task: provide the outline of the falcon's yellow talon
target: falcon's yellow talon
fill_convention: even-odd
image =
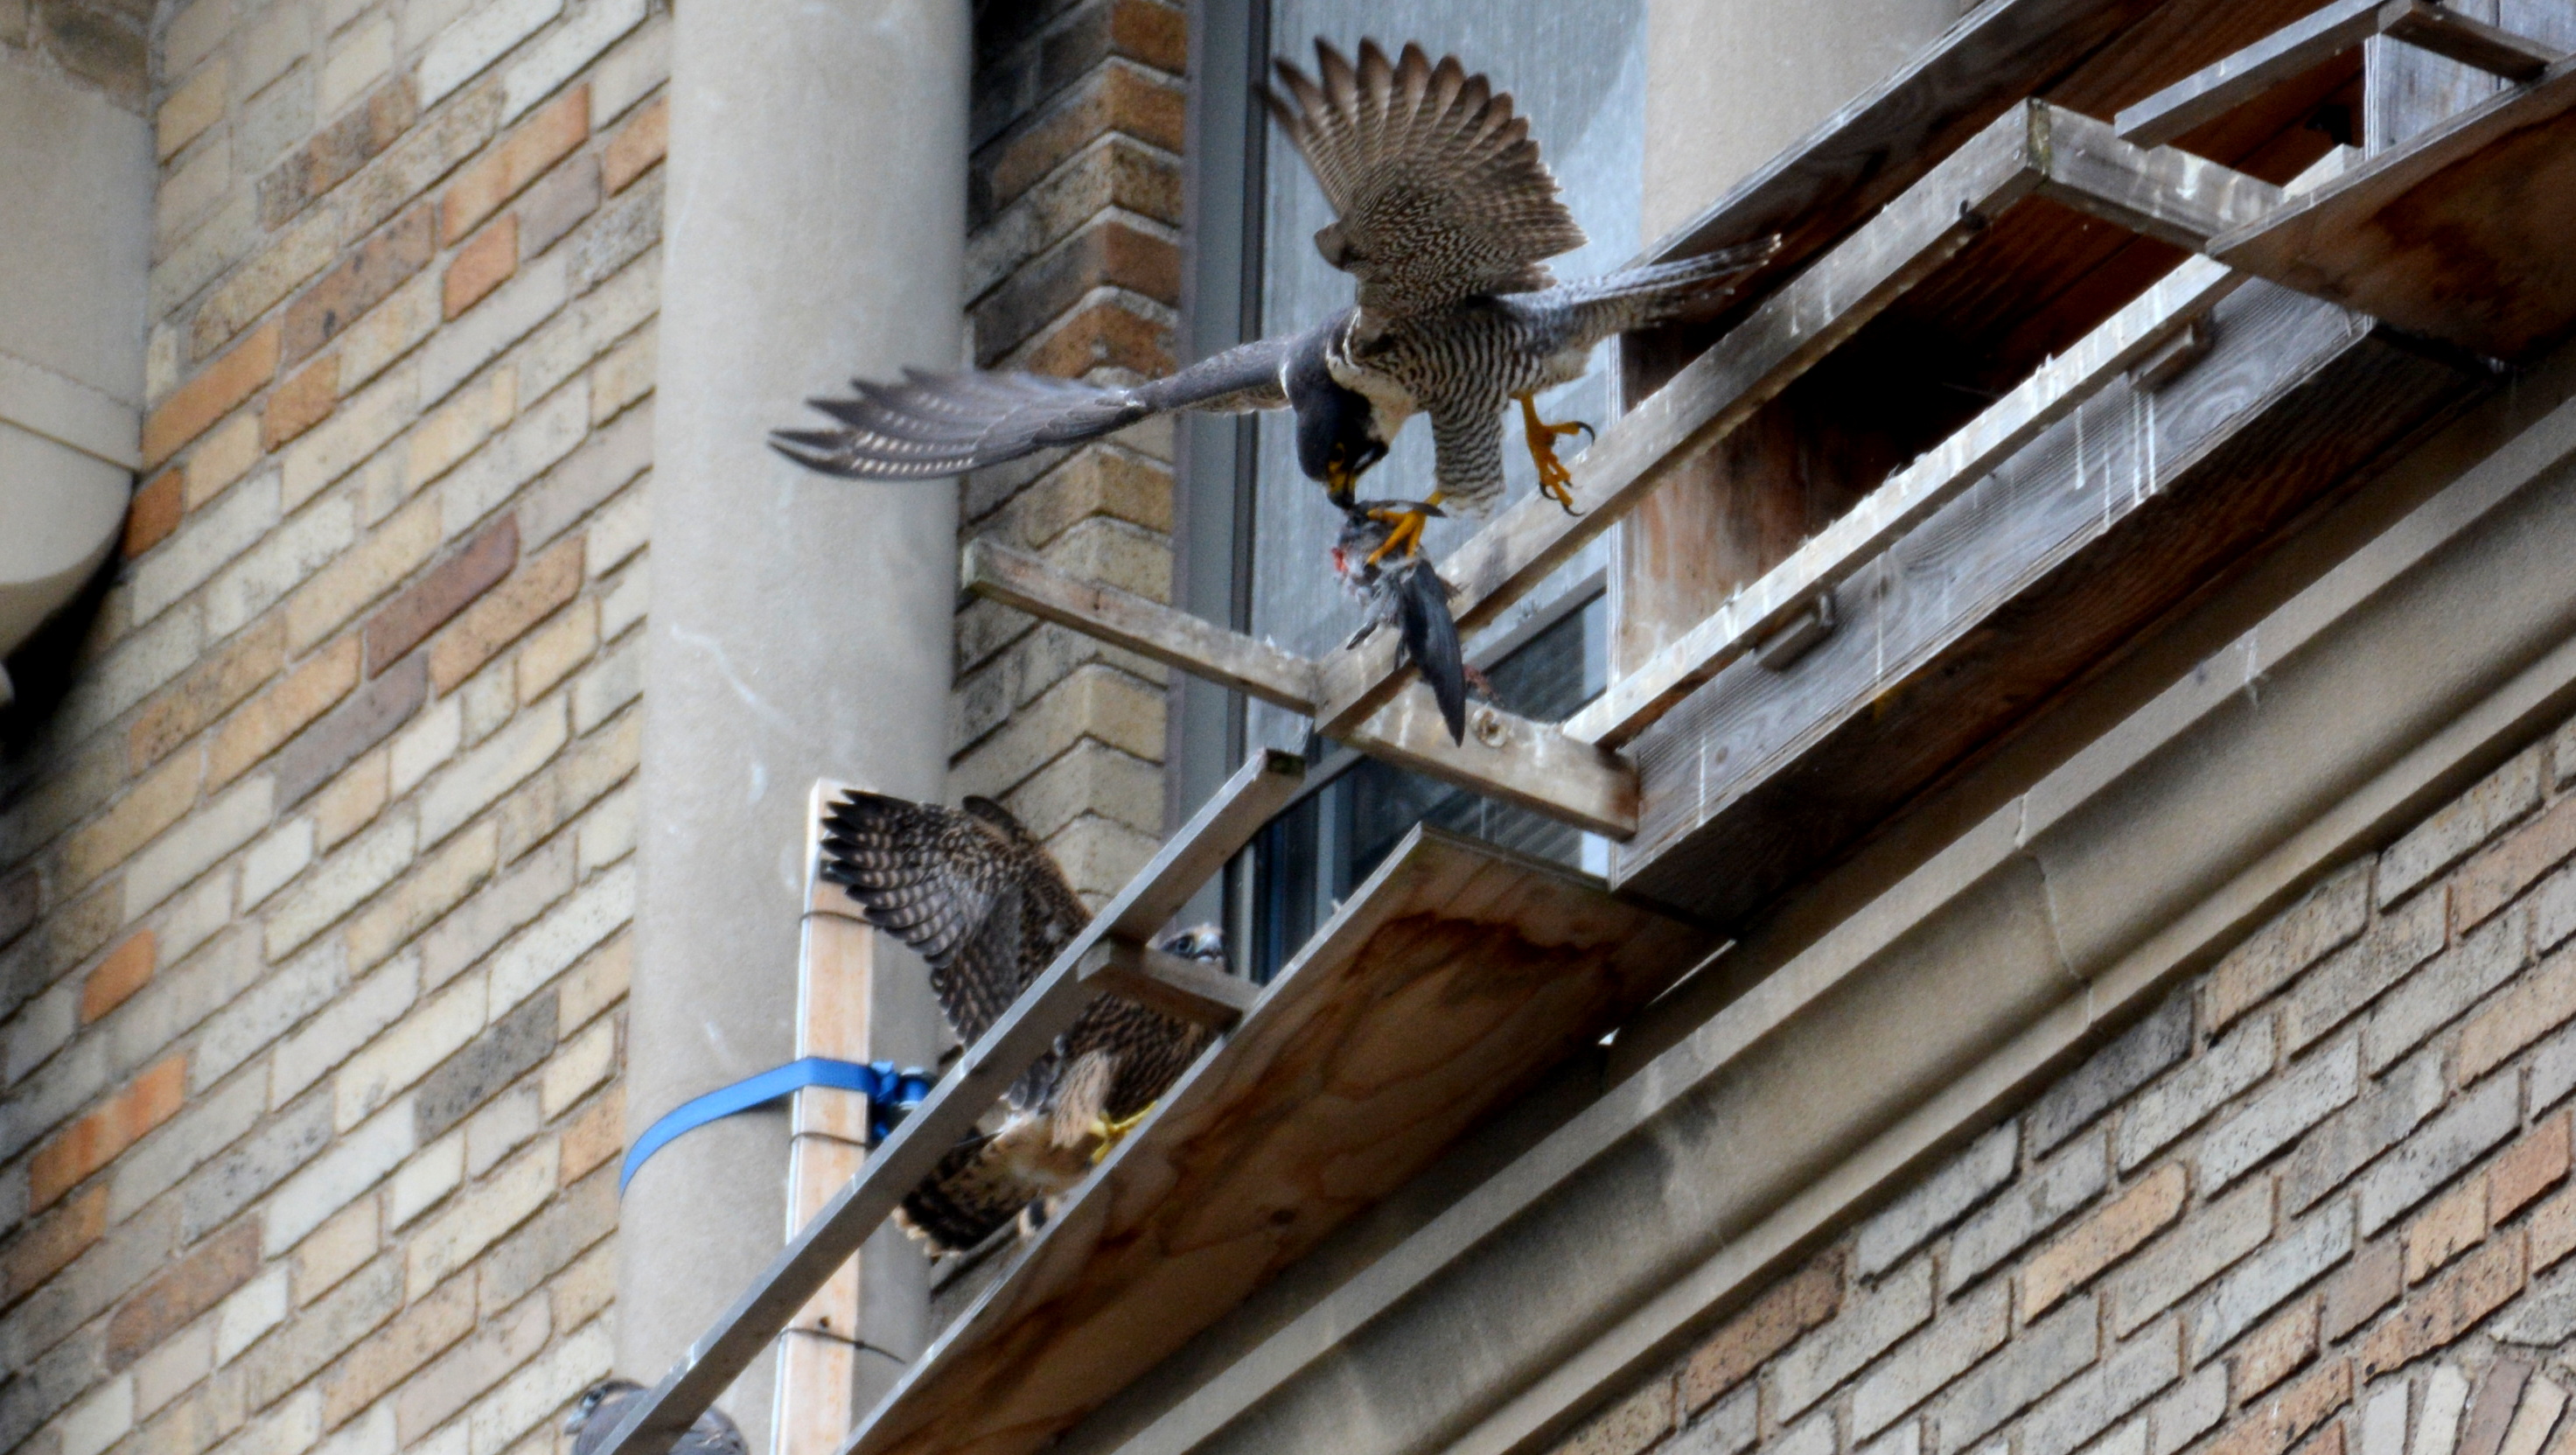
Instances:
[[[1369,512],[1371,518],[1396,522],[1386,539],[1365,558],[1372,567],[1391,554],[1406,558],[1418,553],[1420,540],[1429,517],[1427,510],[1411,509],[1377,509]]]
[[[1550,423],[1540,419],[1533,394],[1516,396],[1521,407],[1526,440],[1538,472],[1540,491],[1571,515],[1580,514],[1574,507],[1570,470],[1556,457],[1554,440],[1580,432],[1593,438],[1596,434],[1589,425],[1578,421]]]
[[[1150,1104],[1130,1117],[1116,1120],[1095,1119],[1091,1129],[1097,1141],[1091,1155],[1092,1164],[1096,1165],[1105,1160],[1118,1143],[1148,1117],[1159,1103]]]

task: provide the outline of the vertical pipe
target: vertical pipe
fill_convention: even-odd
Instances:
[[[969,60],[969,8],[952,0],[730,0],[677,7],[657,399],[646,723],[642,756],[643,876],[626,1068],[630,1134],[687,1098],[787,1061],[793,1050],[806,788],[818,777],[852,778],[910,797],[937,797],[944,775],[955,568],[956,494],[949,484],[844,483],[803,472],[764,448],[765,431],[797,420],[804,395],[908,365],[946,367],[959,359]],[[617,1362],[647,1379],[675,1358],[781,1247],[789,1123],[774,1111],[726,1119],[677,1141],[639,1172],[621,1208]],[[756,1449],[768,1446],[775,1359],[763,1358],[723,1400]]]

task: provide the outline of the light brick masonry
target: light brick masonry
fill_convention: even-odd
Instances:
[[[1556,1455],[2177,1455],[2571,1455],[2576,1419],[2564,1419],[2576,1365],[2576,1188],[2569,1179],[2576,1067],[2576,727],[2527,749],[2373,857],[2344,867],[2004,1121],[1882,1201],[1877,1211],[1719,1322],[1661,1372],[1610,1398],[1558,1445]]]
[[[13,720],[0,796],[0,1448],[44,1455],[552,1450],[563,1405],[608,1368],[632,855],[649,450],[670,15],[646,0],[217,0],[151,5],[0,1],[0,48],[96,85],[152,119],[159,158],[143,476],[115,575],[61,681]]]

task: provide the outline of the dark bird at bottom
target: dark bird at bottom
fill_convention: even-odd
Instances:
[[[1438,507],[1417,507],[1408,502],[1355,501],[1345,509],[1345,524],[1330,554],[1333,567],[1346,589],[1362,603],[1369,621],[1348,642],[1354,646],[1378,625],[1394,626],[1408,658],[1431,689],[1453,743],[1463,743],[1467,689],[1474,674],[1464,661],[1459,635],[1448,601],[1454,588],[1439,576],[1428,558],[1419,554],[1389,554],[1384,547],[1402,527],[1403,511],[1422,509],[1437,517]]]
[[[644,1386],[625,1378],[608,1378],[584,1393],[562,1428],[572,1439],[571,1455],[590,1455],[602,1448],[623,1417],[631,1400],[644,1391]],[[669,1447],[673,1455],[748,1455],[746,1441],[735,1423],[721,1411],[711,1407],[698,1417],[690,1429]]]
[[[843,888],[870,923],[896,936],[924,957],[944,1016],[964,1044],[978,1041],[1089,921],[1091,915],[1044,844],[998,802],[970,796],[956,809],[853,790],[829,807],[819,875]],[[1016,1218],[1070,1189],[1139,1121],[1210,1042],[1210,1030],[1117,997],[1101,996],[1005,1094],[1001,1124],[963,1137],[900,1205],[899,1220],[938,1251],[965,1251]],[[1185,958],[1223,962],[1222,938],[1208,926],[1166,938],[1157,948]]]

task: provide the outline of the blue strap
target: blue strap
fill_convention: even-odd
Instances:
[[[897,1068],[892,1061],[858,1063],[810,1056],[742,1080],[687,1101],[653,1123],[629,1151],[622,1166],[619,1186],[620,1196],[646,1160],[676,1138],[703,1125],[783,1099],[806,1087],[823,1086],[859,1092],[870,1100],[870,1146],[883,1138],[902,1115],[927,1097],[934,1082],[922,1068]]]

